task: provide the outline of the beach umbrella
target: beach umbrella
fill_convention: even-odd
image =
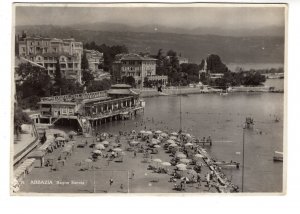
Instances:
[[[184,158],[179,160],[181,161],[179,162],[187,164],[191,162],[189,159]]]
[[[177,164],[176,167],[179,168],[186,168],[188,166],[182,163],[179,164]]]
[[[138,141],[134,141],[134,140],[129,143],[132,145],[136,145],[140,143]]]
[[[154,144],[155,145],[159,143],[157,140],[153,139],[152,138],[151,144]]]
[[[72,135],[76,135],[78,134],[74,131],[71,131],[67,134]]]
[[[153,162],[161,163],[162,162],[161,159],[153,159]]]
[[[105,148],[103,144],[98,144],[94,146],[96,147],[95,148],[100,150],[104,150]]]
[[[188,171],[188,175],[189,174],[196,176],[197,176],[197,172],[194,170],[192,169]]]
[[[117,147],[118,145],[118,144],[114,142],[110,144],[112,145],[110,146]]]
[[[150,135],[153,133],[150,131],[146,131],[145,134]]]
[[[171,136],[170,139],[173,140],[177,140],[177,137],[175,136]]]
[[[163,132],[159,130],[158,130],[154,132],[157,134],[161,134]]]
[[[104,145],[109,145],[109,142],[108,141],[107,141],[100,142]]]
[[[186,177],[182,177],[181,180],[188,182],[190,180]]]
[[[176,153],[176,157],[182,159],[186,158],[187,156],[186,155],[182,153],[178,153],[177,155]]]
[[[175,144],[175,141],[170,139],[166,141],[168,142],[167,143],[171,144]]]
[[[113,151],[117,152],[121,152],[123,150],[120,148],[114,148]]]
[[[178,133],[174,132],[173,132],[169,135],[178,136]]]
[[[62,137],[58,137],[54,140],[59,141],[64,141],[66,139]]]
[[[186,143],[185,146],[193,146],[193,144],[191,143]]]
[[[166,166],[171,166],[171,163],[167,162],[162,162],[161,165]]]
[[[158,145],[154,145],[155,148],[160,148],[162,146]]]
[[[168,134],[164,133],[161,133],[160,136],[164,137],[168,137]]]
[[[92,152],[99,155],[103,153],[99,150],[95,150]]]
[[[158,167],[158,164],[162,162],[160,159],[152,159],[154,160],[152,161],[157,163],[157,166],[155,167]]]
[[[176,168],[180,171],[184,171],[188,169],[185,167],[178,167]]]
[[[85,162],[90,163],[92,162],[92,160],[88,158],[89,159],[85,159]]]
[[[178,147],[178,145],[174,143],[173,143],[168,146],[170,147]]]
[[[146,132],[143,130],[141,130],[140,133],[143,134]]]
[[[195,156],[193,157],[199,158],[203,158],[204,156],[200,154],[195,154]]]

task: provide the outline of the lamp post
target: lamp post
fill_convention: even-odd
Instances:
[[[244,151],[245,143],[245,124],[243,127],[243,143],[242,154],[243,152],[242,157],[243,155],[242,159],[243,157],[242,162],[243,167],[242,170],[242,192],[244,192],[244,172],[245,164],[244,166],[245,162],[245,155]]]

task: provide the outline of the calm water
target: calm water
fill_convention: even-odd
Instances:
[[[135,119],[127,121],[116,121],[106,124],[101,127],[101,131],[105,131],[117,133],[120,129],[124,131],[134,129],[140,130],[145,129],[178,130],[180,126],[180,99],[182,104],[182,125],[183,129],[200,138],[211,136],[214,142],[212,147],[206,147],[215,159],[228,161],[232,160],[242,163],[242,153],[243,131],[242,126],[247,116],[253,117],[255,121],[255,125],[254,130],[245,130],[245,168],[244,191],[253,192],[282,192],[282,184],[283,164],[279,162],[273,162],[273,155],[274,151],[283,151],[283,106],[284,94],[264,93],[237,93],[226,96],[221,96],[217,94],[201,94],[185,96],[164,96],[160,97],[146,98],[146,106],[144,114],[139,115]],[[241,181],[242,169],[224,169],[222,170],[233,182],[241,187]],[[276,117],[280,119],[280,122],[275,122]]]

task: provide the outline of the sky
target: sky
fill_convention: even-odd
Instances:
[[[127,4],[119,5],[94,5],[90,6],[86,5],[55,5],[55,7],[46,4],[31,6],[22,4],[17,6],[15,11],[16,25],[67,25],[98,22],[126,24],[132,26],[139,26],[157,24],[172,27],[191,29],[199,27],[209,27],[244,28],[252,29],[253,27],[258,28],[270,26],[276,27],[280,27],[284,26],[284,7],[248,7],[233,7],[229,5],[225,7],[200,7],[195,4],[181,5],[178,7],[169,4],[165,5],[150,5],[141,7],[141,5],[135,6]]]

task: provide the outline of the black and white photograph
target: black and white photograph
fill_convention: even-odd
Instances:
[[[11,91],[12,125],[10,189],[11,195],[67,194],[84,195],[172,194],[255,194],[282,195],[286,193],[286,167],[287,153],[286,140],[287,40],[287,4],[191,3],[95,3],[91,4],[77,3],[13,3],[12,44],[12,86]]]

